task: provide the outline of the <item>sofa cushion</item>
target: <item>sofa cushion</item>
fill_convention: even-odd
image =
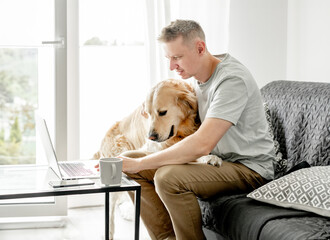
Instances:
[[[259,236],[259,240],[277,240],[281,239],[298,240],[306,239],[311,240],[330,240],[330,219],[316,216],[301,217],[285,218],[274,219],[267,222],[262,229]]]
[[[330,217],[330,166],[316,166],[318,167],[305,168],[291,173],[276,180],[272,181],[248,194],[247,196],[256,200],[272,204],[283,207],[292,208],[312,212],[324,216]]]

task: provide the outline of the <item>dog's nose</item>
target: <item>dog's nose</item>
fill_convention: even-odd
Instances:
[[[153,130],[150,134],[149,132],[149,139],[153,141],[157,141],[159,136],[158,137],[158,133],[154,131]]]

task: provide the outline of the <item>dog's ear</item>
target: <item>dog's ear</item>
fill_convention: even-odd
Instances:
[[[185,89],[181,91],[178,97],[178,104],[181,108],[183,112],[189,113],[188,111],[190,111],[197,112],[198,106],[197,98],[193,89]]]
[[[148,119],[149,115],[148,114],[145,110],[145,103],[143,103],[142,106],[141,111],[141,115],[147,119]]]

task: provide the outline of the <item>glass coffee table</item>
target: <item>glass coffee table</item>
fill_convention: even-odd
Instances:
[[[135,204],[135,226],[134,239],[139,240],[140,214],[140,208],[141,186],[133,180],[123,174],[121,186],[115,187],[107,187],[101,184],[99,179],[92,179],[96,183],[93,185],[71,187],[66,187],[54,188],[49,185],[49,181],[53,181],[58,179],[56,176],[48,166],[40,166],[33,165],[29,166],[0,166],[0,200],[45,197],[54,196],[77,195],[97,193],[105,193],[105,239],[109,239],[109,206],[110,202],[109,195],[112,192],[131,191],[135,191],[134,206]]]

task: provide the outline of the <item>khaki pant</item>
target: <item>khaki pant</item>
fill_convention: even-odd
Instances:
[[[202,229],[202,222],[201,211],[196,197],[204,199],[211,197],[217,194],[229,195],[231,194],[249,192],[258,187],[266,183],[266,181],[260,175],[239,163],[223,162],[222,166],[218,168],[213,166],[201,164],[170,165],[162,167],[156,170],[145,170],[135,174],[127,174],[141,185],[141,217],[152,239],[165,239],[190,240],[196,239],[200,240],[205,239]]]

